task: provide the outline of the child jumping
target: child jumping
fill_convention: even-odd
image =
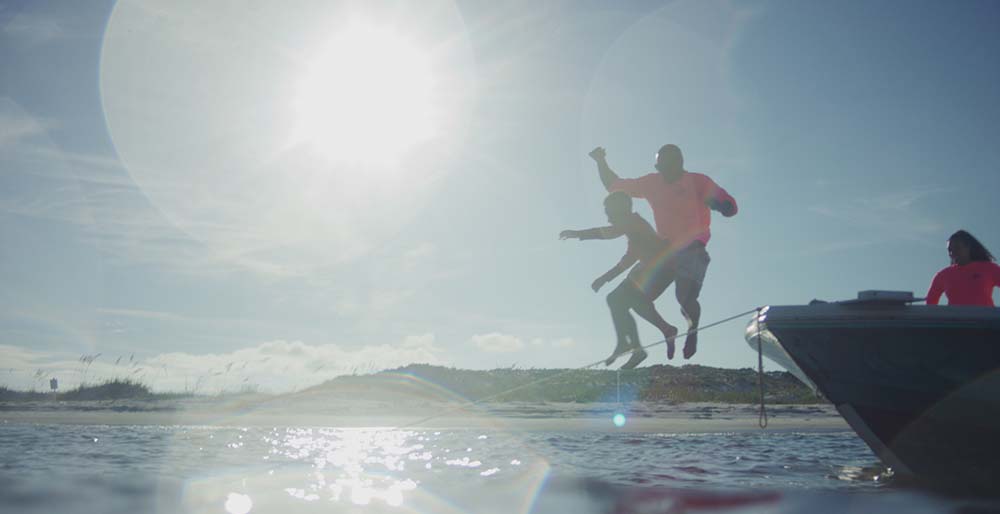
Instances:
[[[668,359],[672,359],[675,351],[674,339],[679,331],[667,322],[657,312],[653,303],[674,280],[674,272],[667,256],[669,243],[660,238],[648,222],[633,210],[631,197],[624,192],[613,192],[604,199],[605,210],[610,226],[579,230],[565,230],[560,233],[560,239],[613,239],[625,235],[628,241],[628,250],[617,264],[593,282],[592,289],[596,292],[605,284],[631,268],[628,275],[607,297],[617,339],[616,347],[604,363],[610,366],[617,358],[628,352],[633,352],[631,357],[621,369],[633,369],[648,356],[639,341],[636,323],[629,311],[633,310],[660,330],[666,341]]]

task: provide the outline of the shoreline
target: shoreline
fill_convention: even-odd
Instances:
[[[754,404],[692,403],[671,404],[632,402],[628,404],[606,403],[499,403],[473,407],[455,403],[440,403],[400,405],[383,402],[360,402],[338,401],[320,405],[254,404],[179,406],[173,409],[116,410],[116,405],[63,406],[55,409],[30,408],[21,410],[9,404],[0,406],[0,426],[11,424],[47,424],[137,426],[298,427],[433,429],[485,429],[505,431],[578,431],[679,434],[759,431],[758,420],[759,406]],[[832,431],[851,430],[832,405],[767,405],[769,431]],[[625,426],[616,428],[611,417],[620,412],[626,416]]]

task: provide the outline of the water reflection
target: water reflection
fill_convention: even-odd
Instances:
[[[887,467],[880,465],[874,466],[842,466],[837,469],[833,477],[839,480],[851,482],[874,482],[885,481],[893,478],[894,474],[892,468]]]
[[[528,512],[549,470],[548,462],[520,443],[517,438],[495,437],[473,431],[431,432],[377,428],[288,428],[217,430],[209,435],[195,429],[187,434],[192,439],[177,445],[217,451],[221,467],[233,470],[187,481],[184,504],[194,511],[206,510],[212,498],[225,500],[225,510],[230,514],[277,509],[308,511],[338,504],[375,512],[404,506],[416,511],[467,511],[472,502],[481,502],[485,496],[495,497],[507,512]],[[247,461],[258,462],[257,469],[248,470]]]
[[[828,492],[854,498],[853,492],[880,492],[877,497],[897,498],[898,487],[885,487],[886,475],[866,446],[852,433],[784,433],[646,434],[614,431],[522,432],[495,429],[397,430],[383,428],[135,426],[3,426],[0,441],[0,506],[28,497],[35,508],[17,509],[26,513],[125,512],[175,513],[184,512],[266,512],[447,513],[608,512],[621,494],[648,489],[671,491],[763,490]],[[586,483],[558,483],[573,478],[589,479]],[[556,479],[548,481],[549,469],[556,470]]]

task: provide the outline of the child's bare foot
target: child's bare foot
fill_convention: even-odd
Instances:
[[[697,331],[691,331],[687,336],[685,341],[685,345],[683,349],[683,355],[685,359],[689,359],[696,353],[697,349]]]
[[[629,352],[630,348],[626,346],[622,345],[617,345],[615,349],[612,353],[604,362],[607,367],[614,363],[617,358]]]
[[[632,369],[639,365],[647,357],[647,353],[642,348],[638,348],[633,351],[632,356],[620,369]]]
[[[673,359],[675,352],[675,343],[674,341],[678,333],[678,328],[669,325],[669,328],[662,332],[667,348],[667,354],[668,360]]]

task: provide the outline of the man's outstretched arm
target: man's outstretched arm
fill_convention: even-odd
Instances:
[[[606,159],[606,150],[602,147],[597,147],[588,154],[597,164],[600,178],[606,189],[610,191],[613,183],[619,180],[619,178],[609,166]]]

